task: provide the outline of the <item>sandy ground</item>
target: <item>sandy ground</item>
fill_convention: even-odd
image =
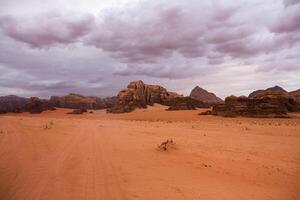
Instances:
[[[96,199],[107,200],[128,200],[132,199],[153,200],[177,200],[181,199],[194,200],[300,200],[300,118],[280,119],[265,119],[225,118],[213,116],[202,116],[196,115],[201,111],[164,111],[164,107],[157,105],[146,110],[140,110],[127,114],[106,114],[104,110],[77,116],[64,114],[70,110],[61,109],[36,115],[24,114],[9,114],[0,116],[0,200],[57,200],[61,199],[80,200]],[[168,138],[172,138],[176,143],[176,147],[164,152],[156,150],[157,145]]]

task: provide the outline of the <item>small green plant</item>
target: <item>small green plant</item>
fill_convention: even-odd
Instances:
[[[170,148],[174,148],[175,147],[175,143],[172,138],[170,139],[168,139],[160,144],[161,145],[158,145],[157,149],[161,151],[166,151]]]

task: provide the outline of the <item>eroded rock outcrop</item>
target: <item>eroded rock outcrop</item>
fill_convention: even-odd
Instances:
[[[81,109],[101,109],[106,108],[106,105],[104,100],[100,98],[91,96],[85,96],[77,94],[72,93],[68,94],[69,95],[59,97],[57,96],[52,96],[50,99],[50,103],[51,103],[56,107],[64,108]]]
[[[190,97],[176,97],[172,99],[166,104],[170,106],[167,110],[169,111],[176,110],[194,110],[197,108],[209,108],[210,106],[210,104],[199,101]]]
[[[239,97],[231,96],[225,99],[225,104],[217,105],[213,107],[212,114],[217,115],[228,117],[234,117],[238,116],[249,117],[288,117],[287,113],[288,111],[284,102],[281,98],[276,97],[272,97],[268,96],[269,97],[253,98],[248,98],[244,96]]]
[[[114,106],[117,102],[117,96],[111,96],[113,97],[109,97],[103,98],[103,100],[105,104],[106,108],[110,108]]]
[[[44,100],[37,97],[31,97],[28,101],[24,106],[22,109],[22,111],[27,112],[34,114],[40,113],[47,110],[55,110],[55,107],[48,101],[50,100]]]
[[[162,105],[167,105],[172,101],[170,100],[176,97],[182,97],[182,96],[178,94],[173,92],[169,92],[164,88],[158,85],[149,85],[142,83],[144,82],[140,80],[138,81],[130,82],[126,89],[123,90],[118,93],[117,98],[117,102],[115,106],[107,110],[108,112],[117,113],[129,112],[134,110],[136,108],[146,108],[148,104],[149,105],[153,105],[155,103],[164,104]]]
[[[208,104],[213,105],[223,103],[223,100],[215,95],[214,93],[208,92],[208,91],[204,89],[199,87],[200,86],[196,86],[191,92],[190,95],[190,97],[199,101],[201,101]]]
[[[300,102],[300,89],[297,90],[289,92],[289,95],[292,95],[295,99],[296,97],[296,100]]]
[[[7,112],[12,112],[17,113],[22,112],[22,109],[24,105],[28,102],[28,100],[27,98],[19,97],[14,95],[11,95],[7,96],[1,96],[0,99],[0,114],[9,113]]]
[[[140,80],[129,83],[127,88],[119,92],[117,96],[117,102],[115,106],[107,110],[107,112],[118,113],[130,112],[137,108],[145,108],[149,105],[153,105],[155,103],[166,105],[170,107],[168,110],[188,110],[195,109],[198,107],[208,107],[208,104],[202,102],[191,98],[192,97],[184,97],[174,92],[170,92],[162,86],[156,85],[148,85],[143,83],[144,82]]]
[[[258,94],[254,99],[268,98],[276,99],[283,105],[284,105],[288,112],[299,112],[300,110],[300,102],[293,96],[288,93],[269,92],[265,92],[265,93]]]
[[[266,94],[279,94],[281,95],[288,94],[288,92],[282,88],[278,86],[276,86],[262,90],[257,90],[253,92],[248,95],[248,98],[255,98],[259,96],[262,96]]]

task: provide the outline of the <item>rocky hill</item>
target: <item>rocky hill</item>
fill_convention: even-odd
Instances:
[[[282,88],[278,86],[276,86],[262,90],[258,90],[254,91],[253,92],[249,94],[248,98],[254,98],[258,96],[259,95],[261,96],[268,93],[276,94],[274,93],[283,94],[288,94],[288,92]]]
[[[102,109],[107,107],[106,104],[106,102],[110,102],[114,100],[108,99],[105,101],[102,99],[98,97],[89,96],[85,96],[78,94],[71,93],[67,95],[59,97],[60,96],[52,96],[50,99],[50,103],[56,107],[64,108],[81,109]]]
[[[190,96],[192,98],[201,101],[205,103],[212,104],[218,104],[223,103],[223,100],[215,95],[214,93],[209,92],[206,90],[198,86],[197,86],[191,91]]]
[[[55,110],[55,107],[47,100],[41,99],[37,97],[31,97],[25,105],[23,106],[22,111],[27,112],[34,114],[37,114],[47,110]]]
[[[171,110],[186,109],[194,109],[194,107],[204,106],[204,103],[197,100],[191,100],[191,98],[184,97],[174,92],[170,92],[162,86],[156,85],[149,85],[144,83],[144,82],[140,80],[129,83],[127,88],[119,92],[117,96],[117,102],[115,106],[107,110],[108,112],[117,113],[130,112],[137,108],[145,108],[149,105],[156,103],[164,105],[172,106]],[[190,105],[193,104],[193,106]]]
[[[300,112],[300,103],[292,96],[287,93],[284,93],[276,91],[268,91],[256,94],[255,98],[240,97],[230,96],[225,99],[225,104],[217,105],[213,107],[212,114],[230,117],[240,116],[251,117],[288,117],[288,112]]]
[[[0,115],[1,113],[14,112],[21,112],[23,107],[28,101],[28,99],[27,98],[19,97],[14,95],[10,95],[8,96],[1,96],[0,99]]]
[[[209,108],[210,106],[210,104],[199,101],[190,97],[176,97],[172,99],[165,105],[167,105],[170,107],[166,110],[168,111],[179,110],[194,110],[197,108]]]
[[[297,90],[289,92],[289,94],[296,98],[298,102],[299,100],[300,102],[300,89]]]
[[[169,92],[164,88],[158,85],[150,85],[144,84],[144,82],[140,80],[138,81],[130,82],[126,89],[123,90],[118,93],[117,97],[117,101],[115,106],[107,110],[108,112],[117,113],[129,112],[134,110],[136,108],[146,108],[148,104],[149,105],[153,105],[155,103],[166,104],[164,103],[168,101],[172,98],[176,97],[180,97],[182,95],[176,94],[178,93]]]

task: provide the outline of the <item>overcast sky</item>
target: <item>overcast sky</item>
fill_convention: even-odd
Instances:
[[[300,0],[175,0],[42,0],[0,0],[0,95],[16,94],[22,96],[35,96],[46,97],[74,92],[88,95],[107,96],[115,95],[131,81],[140,79],[149,84],[160,84],[169,90],[187,95],[196,84],[222,97],[230,95],[247,95],[253,90],[279,85],[288,90],[300,89]]]

